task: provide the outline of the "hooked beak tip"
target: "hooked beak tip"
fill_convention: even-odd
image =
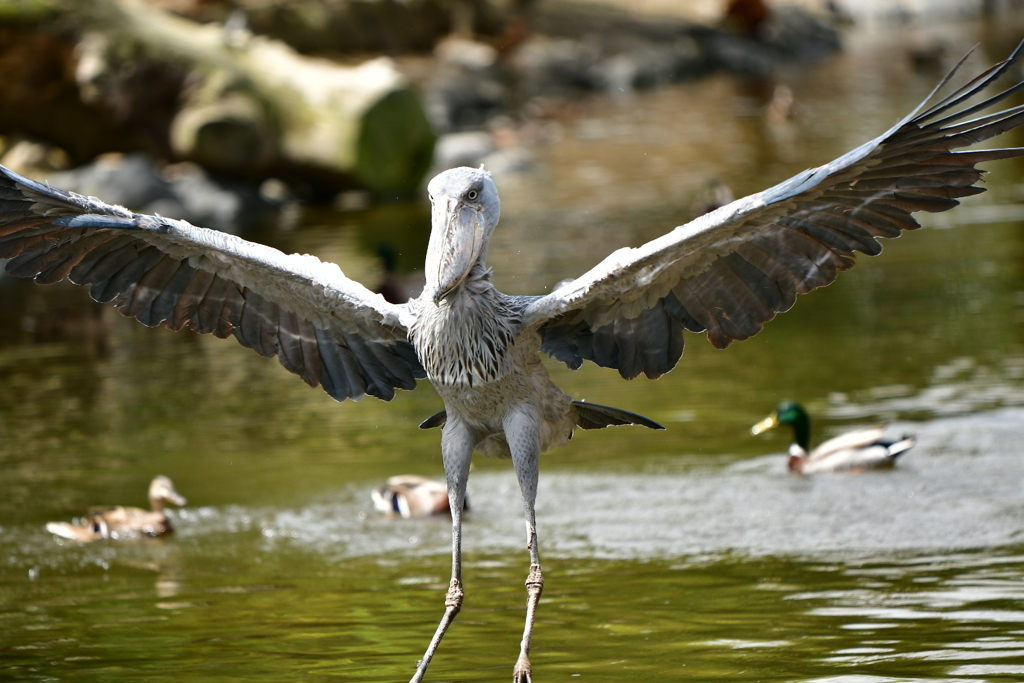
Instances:
[[[435,306],[440,306],[441,302],[446,298],[448,294],[448,290],[443,290],[439,287],[435,287],[429,296],[430,300],[434,303]]]

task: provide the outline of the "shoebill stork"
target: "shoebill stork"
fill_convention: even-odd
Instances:
[[[621,424],[660,425],[635,414],[569,399],[550,379],[538,356],[546,353],[576,370],[586,359],[631,379],[643,374],[654,379],[674,368],[683,351],[683,330],[703,332],[718,349],[756,334],[778,312],[789,310],[797,295],[831,283],[840,271],[854,266],[854,253],[879,254],[879,241],[918,227],[912,212],[948,210],[962,198],[982,192],[978,163],[1024,155],[1024,149],[953,151],[1004,132],[1024,122],[1024,106],[976,117],[977,113],[1023,89],[1023,82],[973,106],[965,103],[1007,70],[1024,50],[1024,41],[1007,60],[988,69],[929,107],[932,97],[884,134],[835,160],[704,215],[640,247],[619,249],[586,273],[543,296],[508,296],[493,287],[486,261],[488,242],[499,221],[499,193],[487,171],[461,167],[441,173],[427,185],[432,208],[432,231],[425,265],[426,287],[418,298],[396,306],[345,276],[337,266],[308,255],[290,255],[228,235],[159,216],[142,215],[39,183],[6,170],[0,176],[0,256],[8,273],[51,284],[67,277],[146,325],[232,336],[264,357],[277,357],[283,366],[339,401],[371,395],[386,400],[425,377],[435,385],[447,409],[421,426],[439,426],[453,522],[452,571],[443,617],[412,679],[419,682],[462,603],[461,523],[472,452],[510,457],[521,487],[529,555],[526,622],[513,681],[532,681],[529,652],[536,609],[543,585],[534,510],[540,452],[566,442],[575,430]]]

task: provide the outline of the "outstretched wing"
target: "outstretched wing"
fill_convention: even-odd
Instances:
[[[161,325],[176,330],[186,327],[222,338],[232,335],[264,357],[278,357],[282,365],[313,387],[320,385],[336,400],[359,399],[366,393],[390,401],[396,388],[411,389],[426,375],[406,337],[405,308],[391,304],[345,276],[338,267],[309,255],[289,254],[224,233],[161,217],[144,215],[42,184],[0,167],[0,259],[6,259],[5,272],[47,285],[68,277],[73,283],[90,286],[91,297],[101,302],[112,302],[125,314],[150,327]]]
[[[965,119],[1023,89],[1024,81],[976,105],[948,114],[1001,75],[1024,51],[1023,41],[1006,61],[997,64],[929,108],[923,108],[954,74],[955,68],[914,112],[876,139],[819,168],[807,170],[770,189],[728,204],[640,247],[619,249],[578,279],[530,302],[523,313],[524,329],[538,329],[542,335],[542,350],[575,369],[585,360],[618,370],[625,379],[644,373],[654,379],[674,367],[683,352],[683,330],[707,331],[710,342],[720,348],[758,333],[765,322],[794,305],[796,295],[832,283],[838,272],[854,266],[854,250],[874,256],[882,250],[877,238],[894,237],[920,226],[910,214],[916,211],[945,211],[960,203],[956,199],[985,191],[974,185],[984,173],[975,166],[980,162],[1024,155],[1024,148],[956,152],[952,150],[996,136],[1024,122],[1024,106],[969,120]]]

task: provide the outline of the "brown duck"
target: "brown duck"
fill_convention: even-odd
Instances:
[[[392,516],[400,516],[404,518],[423,517],[438,514],[450,514],[448,491],[445,483],[430,479],[417,475],[399,475],[388,478],[385,484],[370,493],[376,509]],[[468,511],[468,501],[463,506]]]
[[[172,532],[173,528],[164,512],[165,502],[169,502],[179,506],[185,505],[187,501],[184,497],[177,493],[170,478],[163,475],[159,475],[152,480],[149,489],[150,511],[134,507],[115,506],[91,508],[85,517],[75,519],[74,523],[50,522],[46,524],[46,529],[57,536],[80,542],[89,542],[100,539],[123,540],[135,539],[144,536],[156,537]]]

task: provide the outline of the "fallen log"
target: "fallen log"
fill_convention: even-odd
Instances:
[[[164,114],[167,124],[162,145],[176,158],[193,160],[209,168],[234,175],[272,175],[311,182],[315,186],[361,186],[380,194],[401,194],[414,190],[429,166],[435,139],[417,94],[388,59],[379,58],[354,67],[302,56],[283,43],[217,24],[202,25],[130,0],[93,0],[88,3],[54,4],[63,24],[74,23],[76,47],[71,68],[84,103],[108,107],[116,120],[159,119],[159,114],[137,115],[153,103],[147,101],[147,83],[176,83],[178,96],[161,100],[174,108]]]

